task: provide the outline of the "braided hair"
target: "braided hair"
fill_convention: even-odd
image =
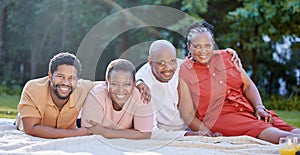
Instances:
[[[195,22],[189,25],[186,30],[186,43],[189,44],[192,36],[195,33],[203,32],[207,32],[212,36],[212,40],[214,43],[214,37],[213,30],[214,26],[210,24],[209,23],[204,21],[205,22],[201,23]]]

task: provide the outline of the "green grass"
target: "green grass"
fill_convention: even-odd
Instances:
[[[10,118],[14,119],[17,114],[17,107],[20,97],[21,96],[6,96],[0,95],[0,118]],[[275,110],[276,113],[284,120],[288,123],[299,128],[300,128],[300,111],[283,111]]]
[[[282,111],[274,110],[279,116],[281,118],[285,121],[291,125],[295,126],[296,127],[300,128],[300,111]]]
[[[0,118],[15,118],[15,117],[17,114],[17,107],[20,97],[21,96],[6,96],[0,95]]]

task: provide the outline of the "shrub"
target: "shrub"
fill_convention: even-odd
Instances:
[[[269,98],[264,98],[264,105],[265,105],[267,109],[277,110],[292,111],[300,111],[300,97],[298,96],[297,95],[288,97],[276,95],[273,95]]]
[[[0,86],[0,94],[3,95],[20,95],[22,90],[21,86],[13,81],[10,82],[10,84],[7,84],[5,81],[1,83]]]

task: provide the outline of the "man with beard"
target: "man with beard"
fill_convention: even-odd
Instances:
[[[31,80],[25,84],[18,107],[18,115],[16,121],[17,129],[26,131],[24,132],[30,135],[45,138],[57,138],[79,136],[89,135],[87,128],[76,128],[76,121],[85,99],[90,89],[95,85],[93,82],[86,80],[78,79],[81,71],[81,64],[77,58],[73,54],[67,53],[59,53],[52,58],[49,64],[48,76],[42,78]]]

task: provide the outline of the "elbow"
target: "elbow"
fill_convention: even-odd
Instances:
[[[33,136],[33,132],[32,129],[33,131],[32,127],[30,128],[25,126],[24,125],[23,130],[26,134],[31,135]]]
[[[29,135],[32,135],[33,136],[30,129],[24,129],[24,132]]]
[[[140,139],[150,139],[152,134],[152,132],[145,132],[143,133],[142,134],[142,135]]]
[[[33,130],[34,129],[29,128],[31,129],[28,129],[24,128],[24,130],[25,134],[33,136],[37,136]]]

